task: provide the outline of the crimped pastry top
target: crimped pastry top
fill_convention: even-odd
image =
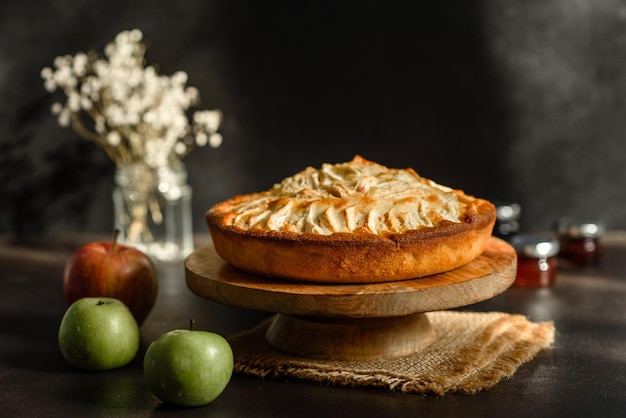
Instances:
[[[455,223],[465,222],[477,212],[478,202],[486,202],[419,176],[413,169],[393,169],[367,160],[356,155],[352,161],[338,164],[324,164],[318,169],[309,167],[273,186],[270,190],[236,197],[216,205],[209,212],[209,216],[220,218],[219,224],[223,227],[232,227],[236,229],[320,234],[349,233],[384,235],[399,234],[428,227],[436,227],[444,221]]]

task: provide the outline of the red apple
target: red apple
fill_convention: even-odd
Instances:
[[[114,238],[111,242],[94,242],[86,244],[79,248],[66,263],[64,273],[64,291],[66,302],[70,305],[77,300],[86,297],[106,297],[118,299],[128,307],[140,326],[153,308],[157,295],[158,283],[156,270],[153,263],[149,257],[135,248],[123,245],[117,243],[120,230],[116,230]]]

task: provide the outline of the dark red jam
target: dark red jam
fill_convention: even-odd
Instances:
[[[591,265],[598,264],[601,260],[603,251],[600,239],[604,231],[604,225],[599,221],[564,218],[556,222],[554,229],[559,239],[560,247],[559,258],[567,264],[576,265]]]
[[[556,257],[542,258],[534,258],[521,255],[518,255],[517,273],[514,285],[516,287],[537,288],[552,287],[556,282],[556,278],[558,267],[558,262]]]
[[[511,239],[511,243],[515,249],[518,255],[516,279],[513,284],[514,287],[537,288],[543,288],[555,286],[558,267],[557,255],[559,251],[559,242],[555,238],[546,236],[536,235],[517,235]]]

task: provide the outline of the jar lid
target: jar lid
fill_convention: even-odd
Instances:
[[[518,254],[533,258],[546,258],[556,256],[560,250],[560,246],[558,240],[551,236],[539,235],[517,235],[510,240],[510,242]]]
[[[596,238],[603,234],[605,227],[603,222],[594,219],[576,218],[559,218],[554,224],[553,230],[560,236],[567,236],[573,238]]]
[[[510,221],[517,220],[520,216],[521,210],[521,206],[516,203],[511,203],[495,201],[494,203],[496,207],[496,216],[498,221]]]

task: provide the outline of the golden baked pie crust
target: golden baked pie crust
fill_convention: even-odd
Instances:
[[[469,196],[458,190],[449,190],[462,201],[463,212],[458,214],[458,221],[438,220],[436,226],[423,226],[400,233],[381,231],[373,234],[364,227],[348,232],[333,232],[325,234],[283,230],[272,230],[260,227],[244,228],[233,225],[233,211],[244,202],[258,197],[265,192],[237,196],[216,205],[206,213],[206,219],[216,251],[226,262],[242,270],[255,274],[293,280],[326,283],[376,283],[422,277],[451,270],[467,263],[480,255],[486,246],[495,222],[495,208],[489,201]],[[370,163],[360,157],[355,157],[355,163]]]

